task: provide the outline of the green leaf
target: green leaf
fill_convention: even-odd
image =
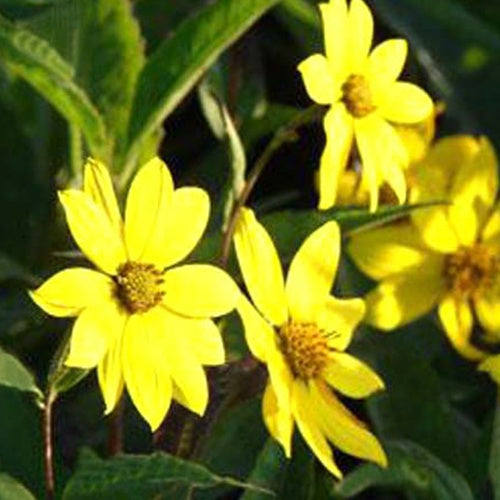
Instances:
[[[161,44],[148,60],[140,76],[134,102],[129,136],[130,148],[127,158],[127,168],[131,169],[142,143],[176,107],[192,88],[203,73],[221,53],[270,8],[280,0],[219,0],[200,11],[197,15],[190,18],[180,25],[176,32]],[[130,176],[131,171],[126,174]]]
[[[9,387],[14,388],[21,391],[30,392],[36,395],[40,402],[43,398],[43,395],[36,383],[32,373],[16,358],[13,355],[9,354],[0,348],[0,384]]]
[[[77,469],[64,490],[63,499],[69,500],[86,499],[96,500],[117,497],[124,500],[128,499],[149,498],[186,498],[189,490],[211,488],[221,485],[228,485],[234,487],[251,489],[263,492],[268,490],[228,477],[222,477],[214,474],[202,465],[159,452],[148,455],[123,455],[107,460],[101,459],[89,450],[84,450],[81,454]]]
[[[101,117],[84,91],[74,82],[74,71],[47,42],[25,29],[17,26],[5,19],[0,17],[0,57],[13,71],[28,82],[54,106],[70,123],[78,127],[84,135],[88,143],[90,152],[97,157],[105,157],[106,137],[105,127]]]
[[[384,444],[389,460],[389,467],[384,469],[372,464],[365,464],[360,466],[337,485],[334,492],[344,498],[351,498],[360,494],[371,487],[388,487],[404,491],[409,495],[414,494],[413,498],[428,499],[432,498],[442,500],[473,500],[474,497],[468,484],[458,472],[441,461],[424,448],[412,442],[400,441],[395,441]]]
[[[6,474],[0,473],[0,500],[35,500],[35,497],[19,482],[10,476]]]

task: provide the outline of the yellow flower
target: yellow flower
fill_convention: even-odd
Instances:
[[[234,239],[238,261],[249,293],[258,311],[243,295],[237,308],[243,320],[247,342],[253,354],[267,365],[270,377],[263,398],[263,418],[271,434],[283,447],[288,458],[291,454],[291,439],[295,422],[312,451],[329,471],[338,477],[342,475],[335,462],[328,440],[344,452],[386,466],[386,457],[378,441],[354,415],[345,408],[332,390],[333,387],[343,394],[355,398],[363,398],[383,388],[383,382],[368,366],[344,351],[351,341],[353,330],[364,314],[365,307],[362,299],[338,299],[329,294],[336,273],[340,250],[339,226],[334,222],[326,223],[307,238],[292,261],[285,284],[279,259],[271,238],[250,209],[243,209],[239,219]]]
[[[205,191],[194,187],[174,188],[169,169],[156,157],[141,168],[130,186],[123,223],[107,169],[99,162],[89,160],[85,166],[84,190],[65,190],[59,194],[73,238],[86,256],[97,266],[98,270],[80,267],[67,269],[55,274],[30,294],[34,301],[49,314],[60,317],[77,316],[72,332],[69,353],[65,363],[68,367],[97,368],[99,382],[108,414],[115,407],[125,384],[134,404],[153,430],[160,426],[173,397],[197,414],[204,414],[208,399],[207,379],[201,365],[217,365],[224,362],[224,350],[220,334],[211,317],[225,314],[234,308],[239,296],[238,288],[225,272],[211,265],[194,264],[171,267],[190,253],[200,238],[207,224],[209,212],[209,199]]]
[[[352,0],[349,9],[346,0],[331,0],[320,5],[324,31],[324,39],[326,55],[314,54],[301,63],[298,68],[302,75],[308,94],[317,103],[332,106],[324,118],[326,144],[320,163],[320,192],[319,209],[328,209],[336,203],[339,178],[348,160],[354,139],[360,155],[363,167],[363,183],[370,193],[370,210],[375,210],[378,205],[378,188],[384,182],[388,183],[402,204],[406,198],[406,181],[402,170],[408,164],[409,158],[401,140],[391,123],[410,124],[422,121],[432,113],[433,105],[429,96],[417,86],[407,82],[396,81],[402,71],[407,53],[407,42],[402,39],[392,39],[379,44],[369,53],[373,36],[373,20],[370,10],[362,0]]]
[[[450,341],[460,354],[470,359],[481,359],[486,354],[474,344],[473,331],[474,316],[486,332],[483,341],[500,340],[500,208],[495,202],[498,186],[497,161],[491,144],[484,138],[477,140],[468,136],[457,136],[438,141],[426,160],[426,165],[418,168],[411,196],[414,201],[424,201],[449,199],[451,204],[412,212],[411,220],[362,233],[352,238],[349,247],[350,254],[363,272],[381,283],[367,295],[367,322],[381,329],[390,330],[405,324],[429,312],[437,305],[439,318]]]

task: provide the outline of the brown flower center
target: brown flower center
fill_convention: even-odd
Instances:
[[[117,286],[116,293],[118,299],[123,307],[131,314],[138,313],[144,313],[159,303],[164,293],[159,286],[163,283],[163,272],[157,269],[151,264],[142,263],[129,261],[120,266],[116,279]]]
[[[473,296],[478,293],[493,285],[499,269],[499,262],[497,257],[489,247],[479,243],[471,247],[460,247],[456,253],[448,255],[445,260],[444,275],[450,289],[457,298],[463,298],[469,296]]]
[[[329,349],[327,343],[327,339],[322,331],[314,323],[299,323],[291,321],[282,326],[279,330],[280,342],[281,349],[286,358],[291,369],[295,376],[305,380],[316,377],[326,363]]]
[[[364,76],[354,74],[349,76],[342,86],[342,98],[341,98],[350,114],[356,118],[361,118],[369,114],[375,110],[375,107],[373,103],[371,91],[367,80]]]

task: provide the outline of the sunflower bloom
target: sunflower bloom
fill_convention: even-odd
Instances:
[[[349,252],[359,268],[373,279],[382,281],[367,296],[367,322],[383,330],[390,330],[403,325],[429,312],[436,306],[441,323],[451,343],[460,354],[469,359],[478,360],[486,356],[482,349],[488,341],[500,341],[500,207],[495,204],[498,186],[497,161],[491,143],[485,138],[476,139],[469,136],[455,136],[438,141],[423,164],[417,168],[411,195],[412,201],[424,201],[449,199],[451,204],[414,211],[410,220],[363,233],[353,237],[349,245]],[[480,340],[472,337],[475,316],[485,333]]]
[[[263,418],[270,433],[282,446],[287,457],[291,457],[291,440],[295,422],[311,449],[325,467],[337,477],[343,476],[334,460],[329,441],[344,452],[385,466],[387,459],[377,439],[339,400],[332,389],[352,398],[363,398],[383,388],[383,382],[366,364],[344,352],[351,341],[353,330],[363,316],[365,309],[363,299],[339,299],[329,295],[336,272],[340,250],[339,226],[334,222],[326,223],[307,238],[292,261],[285,284],[279,258],[269,235],[250,209],[243,209],[238,222],[234,240],[238,260],[246,286],[256,308],[242,295],[238,307],[244,326],[247,343],[254,356],[267,365],[269,378],[263,398]]]
[[[396,81],[402,71],[407,55],[407,42],[402,39],[392,39],[379,44],[370,52],[373,35],[373,20],[370,10],[362,0],[352,0],[348,8],[346,0],[331,0],[320,5],[324,31],[325,55],[315,54],[303,61],[298,67],[309,95],[317,103],[331,106],[323,121],[327,142],[320,161],[319,178],[320,194],[319,209],[328,209],[334,205],[337,197],[339,177],[347,164],[354,140],[359,152],[363,170],[362,183],[370,193],[370,210],[375,211],[378,205],[378,188],[384,181],[391,187],[400,203],[406,200],[406,183],[403,170],[409,163],[408,153],[392,124],[411,124],[423,121],[433,113],[433,103],[429,96],[417,86],[407,82]]]
[[[160,159],[155,158],[142,167],[135,177],[129,190],[123,223],[107,168],[98,162],[89,159],[85,167],[84,190],[66,190],[58,193],[72,236],[84,254],[98,269],[70,268],[55,274],[29,295],[48,314],[59,317],[77,317],[72,330],[69,353],[65,364],[72,367],[97,368],[98,379],[107,413],[112,411],[126,386],[133,403],[154,431],[159,426],[169,408],[172,396],[195,413],[204,414],[208,399],[208,385],[202,365],[217,365],[224,362],[224,350],[219,330],[211,318],[227,313],[235,307],[240,293],[231,278],[223,271],[211,265],[195,264],[172,267],[190,253],[201,237],[208,221],[209,199],[205,191],[194,187],[175,189],[169,170]]]

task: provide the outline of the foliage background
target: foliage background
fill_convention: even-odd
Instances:
[[[103,461],[83,446],[106,457],[109,427],[93,373],[69,390],[76,373],[50,375],[48,368],[71,323],[46,317],[30,301],[25,290],[80,257],[71,250],[71,241],[56,201],[56,189],[80,183],[81,165],[88,153],[109,161],[122,189],[139,162],[158,151],[173,170],[177,184],[200,184],[212,194],[211,230],[192,258],[217,261],[220,243],[220,227],[228,194],[244,167],[243,150],[248,166],[253,164],[276,132],[310,104],[295,66],[306,56],[323,48],[316,4],[307,0],[258,1],[70,0],[0,0],[0,172],[0,345],[6,350],[0,355],[0,498],[38,498],[44,495],[40,392],[56,385],[60,395],[54,407],[54,440],[57,496],[68,498],[159,498],[271,498],[258,488],[240,489],[241,481],[273,490],[279,498],[316,499],[345,497],[381,498],[500,498],[500,477],[488,482],[488,466],[495,407],[495,388],[488,378],[453,353],[433,316],[385,336],[362,327],[351,350],[371,364],[386,382],[387,390],[354,409],[369,420],[389,453],[392,465],[386,472],[342,457],[346,480],[336,485],[297,437],[292,461],[285,460],[277,444],[269,440],[260,418],[261,372],[248,358],[237,317],[230,317],[224,325],[228,364],[210,371],[212,403],[203,421],[176,407],[154,438],[126,400],[124,408],[124,450],[146,455]],[[447,106],[437,133],[486,133],[500,151],[500,5],[492,0],[371,0],[379,38],[404,35],[412,48],[406,76],[419,82]],[[317,119],[285,137],[266,168],[250,200],[274,238],[286,263],[306,234],[329,218],[338,218],[345,228],[355,227],[370,218],[364,213],[338,210],[317,214],[313,178],[324,139]],[[339,283],[341,295],[359,295],[371,286],[346,258]],[[239,136],[227,136],[213,95],[228,108]],[[179,462],[170,455],[151,454],[155,448],[191,461]],[[206,47],[210,57],[194,57],[200,47]],[[10,355],[22,361],[34,379]]]

